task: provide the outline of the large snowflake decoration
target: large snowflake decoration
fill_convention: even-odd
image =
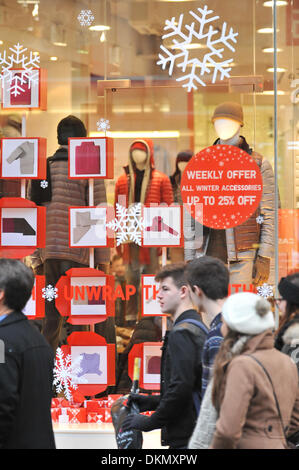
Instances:
[[[77,18],[81,26],[89,26],[93,23],[94,19],[94,17],[91,10],[81,10],[81,11]]]
[[[116,241],[117,246],[125,242],[131,241],[136,243],[137,245],[141,246],[141,237],[142,231],[144,227],[144,220],[141,216],[141,203],[133,204],[128,208],[125,207],[117,203],[116,206],[116,213],[117,217],[113,220],[107,223],[106,226],[116,232]]]
[[[164,29],[167,33],[162,36],[162,39],[172,38],[172,45],[168,48],[163,45],[160,48],[164,54],[160,53],[157,64],[162,66],[163,71],[169,66],[169,74],[171,77],[175,65],[181,70],[182,75],[175,80],[181,82],[187,81],[182,85],[189,93],[192,89],[197,90],[197,84],[205,86],[204,77],[213,71],[212,82],[214,84],[218,76],[222,80],[226,77],[230,77],[232,59],[224,59],[223,54],[226,48],[235,53],[235,49],[232,43],[236,43],[236,37],[239,35],[233,31],[233,27],[227,32],[227,23],[224,22],[220,30],[214,27],[211,23],[219,19],[219,16],[210,16],[214,12],[204,5],[204,8],[198,8],[198,13],[191,11],[188,13],[196,20],[189,24],[183,25],[184,18],[184,14],[181,14],[177,22],[175,16],[170,20],[166,20]],[[200,42],[207,50],[202,59],[196,58],[190,58],[190,45],[193,45],[194,39]]]
[[[78,383],[87,383],[87,380],[81,377],[78,377],[78,374],[83,371],[80,366],[82,359],[82,354],[73,362],[70,354],[66,355],[65,356],[61,348],[58,348],[56,352],[56,357],[55,366],[53,371],[54,375],[53,385],[57,393],[64,392],[66,399],[70,401],[72,398],[72,390],[78,389]]]
[[[50,284],[43,288],[42,291],[42,297],[48,301],[50,302],[57,298],[58,296],[58,289]]]
[[[258,287],[257,290],[258,295],[266,299],[270,298],[274,296],[273,287],[270,285],[266,283],[262,284],[264,285]]]
[[[104,120],[106,119],[102,118],[97,122],[97,130],[105,132],[110,129],[110,124],[109,120]]]
[[[8,90],[12,95],[17,96],[25,91],[24,85],[26,84],[30,89],[33,84],[39,83],[39,65],[40,59],[39,54],[34,54],[30,51],[29,57],[24,53],[28,50],[18,43],[18,44],[9,50],[13,53],[9,56],[6,51],[0,54],[0,64],[1,70],[0,77],[2,81],[2,89],[6,85],[8,86]],[[19,69],[21,70],[14,70]]]

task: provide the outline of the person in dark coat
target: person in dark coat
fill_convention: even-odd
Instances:
[[[53,376],[54,358],[52,350],[44,338],[35,327],[31,325],[22,311],[30,297],[34,283],[34,276],[31,270],[18,260],[7,259],[1,258],[0,263],[0,449],[55,449],[55,443],[50,410],[51,404]]]
[[[275,347],[282,352],[288,354],[293,359],[297,366],[299,373],[299,272],[296,272],[281,279],[278,286],[279,294],[279,298],[275,299],[279,309],[282,314],[281,324],[277,333],[275,343]]]
[[[157,297],[160,304],[162,313],[169,313],[173,322],[173,327],[171,331],[166,333],[162,348],[161,371],[161,394],[156,396],[131,395],[132,399],[138,404],[140,411],[156,410],[150,417],[140,415],[130,415],[126,418],[122,427],[123,431],[134,429],[145,431],[162,428],[162,445],[167,445],[172,449],[187,448],[188,441],[194,428],[200,405],[200,399],[202,368],[201,357],[207,329],[201,321],[201,317],[193,307],[187,282],[185,278],[185,264],[166,265],[157,275],[155,280],[161,284]]]

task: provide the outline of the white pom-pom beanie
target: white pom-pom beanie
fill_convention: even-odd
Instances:
[[[257,335],[268,329],[275,329],[275,324],[274,317],[269,303],[262,297],[253,293],[245,292],[231,295],[225,302],[223,305],[222,314],[224,320],[230,329],[246,335]]]

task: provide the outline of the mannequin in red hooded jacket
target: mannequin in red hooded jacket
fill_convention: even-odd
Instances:
[[[137,139],[131,145],[129,151],[129,159],[128,164],[124,169],[125,172],[117,179],[115,190],[115,204],[119,203],[128,207],[132,204],[139,202],[146,205],[165,203],[169,205],[173,203],[173,194],[171,184],[168,176],[156,170],[154,165],[153,142],[148,139]],[[134,243],[121,245],[120,250],[128,267],[127,280],[129,284],[135,285],[136,289],[136,295],[130,297],[126,312],[126,324],[131,325],[137,322],[139,309],[139,296],[138,294],[141,274],[155,274],[158,270],[159,266],[157,248],[142,248]]]

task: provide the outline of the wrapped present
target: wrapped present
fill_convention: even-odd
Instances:
[[[52,398],[51,405],[51,407],[56,408],[65,408],[71,406],[70,402],[68,401],[64,398]]]
[[[104,416],[103,414],[99,414],[96,412],[90,412],[88,413],[87,414],[87,422],[90,423],[95,423],[100,424],[104,422]]]
[[[101,409],[103,408],[102,402],[103,401],[94,399],[92,400],[85,400],[84,403],[84,408],[86,408],[87,413],[92,412],[97,412]]]
[[[121,397],[123,396],[119,394],[111,394],[113,395],[108,395],[107,406],[109,408],[111,408],[114,402]]]
[[[105,423],[112,423],[112,418],[110,409],[105,409]]]
[[[58,422],[59,420],[59,416],[61,413],[61,408],[51,408],[51,417],[53,422]]]
[[[72,395],[72,404],[76,407],[81,407],[83,404],[85,400],[85,396],[80,392],[77,390],[75,390]]]
[[[69,423],[74,424],[81,423],[85,423],[87,420],[86,408],[74,408],[68,407],[67,410],[67,414],[69,418]]]
[[[60,413],[58,417],[58,420],[59,424],[68,424],[69,422],[69,417],[67,411],[69,409],[65,408],[60,408]]]

